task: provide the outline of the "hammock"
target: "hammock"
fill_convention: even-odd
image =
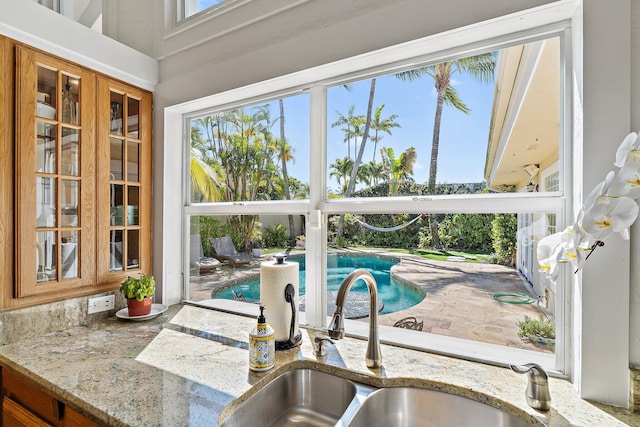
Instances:
[[[378,232],[390,232],[397,231],[410,225],[420,219],[425,215],[423,214],[417,216],[413,219],[403,224],[398,225],[393,227],[384,228],[380,227],[376,227],[363,222],[364,221],[356,220],[360,225],[371,230]]]

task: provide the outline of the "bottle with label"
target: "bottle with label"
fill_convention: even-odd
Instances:
[[[267,324],[264,314],[265,307],[260,304],[260,314],[257,319],[257,326],[249,333],[249,368],[254,371],[265,371],[274,367],[275,355],[275,337],[274,330]]]

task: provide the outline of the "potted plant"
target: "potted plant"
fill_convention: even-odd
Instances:
[[[140,273],[140,277],[136,278],[129,276],[122,282],[120,289],[127,301],[128,313],[129,316],[141,316],[150,314],[152,306],[152,297],[155,292],[155,281],[153,276]]]
[[[524,320],[516,323],[519,329],[518,336],[525,342],[529,342],[539,347],[552,349],[555,348],[555,328],[552,322],[544,317],[542,313],[537,320],[524,315]]]
[[[261,256],[262,252],[262,233],[257,227],[253,230],[251,240],[251,247],[252,253],[254,257],[258,258]]]
[[[305,248],[306,236],[303,234],[296,237],[296,246],[298,247]]]

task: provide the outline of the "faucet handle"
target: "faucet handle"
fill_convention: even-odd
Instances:
[[[510,367],[514,372],[522,374],[528,374],[528,382],[526,392],[526,398],[527,402],[532,408],[547,412],[550,408],[551,399],[548,384],[548,375],[544,369],[540,365],[533,363],[529,363],[524,365],[510,365]]]
[[[325,349],[323,348],[323,344],[326,342],[331,342],[332,344],[336,344],[335,343],[331,338],[327,336],[322,334],[319,334],[314,337],[314,343],[318,346],[315,350],[315,356],[318,357],[323,357],[327,354]]]

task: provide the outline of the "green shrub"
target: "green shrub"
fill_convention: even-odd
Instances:
[[[515,265],[516,247],[516,243],[517,219],[516,215],[510,214],[497,214],[493,220],[492,225],[492,231],[493,247],[496,254],[501,260],[504,265],[512,266]]]
[[[519,329],[518,336],[524,341],[530,341],[530,337],[534,337],[538,336],[544,338],[555,339],[555,327],[553,323],[540,314],[538,319],[533,319],[525,315],[523,321],[516,322]]]
[[[284,225],[280,224],[276,224],[273,226],[269,226],[265,228],[263,235],[263,241],[266,247],[278,247],[283,248],[288,246],[288,229]]]
[[[449,249],[456,249],[482,252],[487,253],[492,251],[492,223],[495,216],[492,214],[448,214],[439,224],[439,233],[440,241],[444,248]]]

